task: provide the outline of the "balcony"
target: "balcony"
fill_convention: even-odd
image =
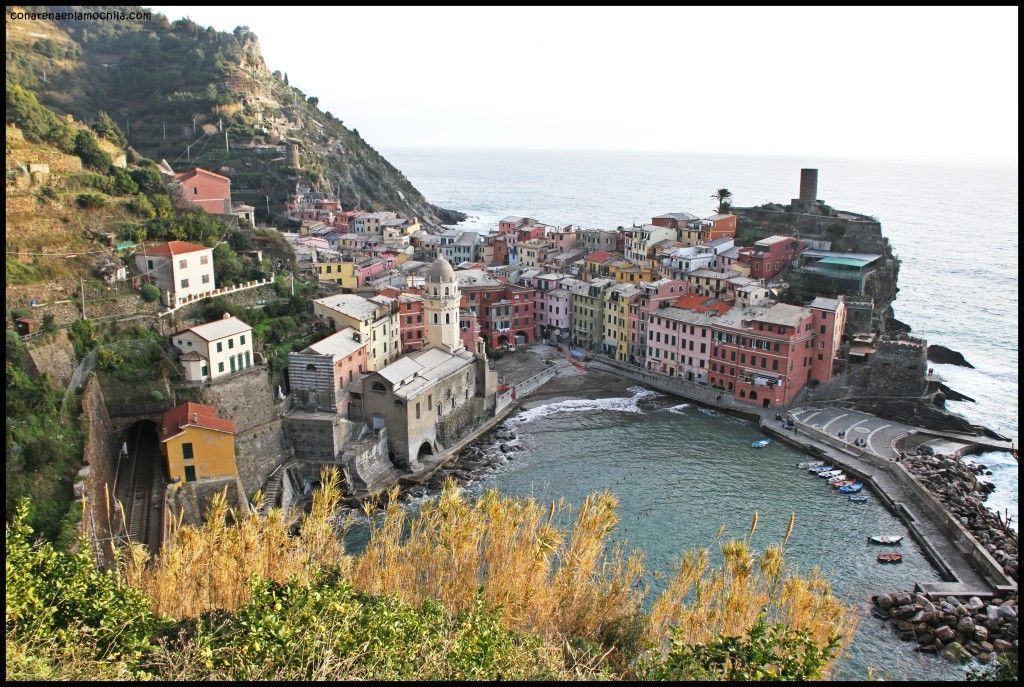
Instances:
[[[741,384],[747,384],[762,387],[780,387],[784,386],[784,377],[780,375],[762,370],[758,370],[747,368],[742,368],[737,377],[737,382]]]

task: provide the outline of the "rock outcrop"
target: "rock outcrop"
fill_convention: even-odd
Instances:
[[[927,347],[927,359],[931,362],[939,364],[949,364],[974,369],[974,366],[966,360],[962,354],[958,352],[941,345],[933,344]]]

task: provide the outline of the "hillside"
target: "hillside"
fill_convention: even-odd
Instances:
[[[177,171],[197,165],[231,176],[234,200],[255,205],[259,219],[266,219],[267,196],[272,215],[276,215],[299,180],[335,193],[345,206],[371,210],[389,209],[420,217],[427,225],[458,222],[464,215],[431,205],[403,174],[333,114],[319,111],[317,99],[287,84],[287,76],[267,69],[256,36],[242,25],[230,34],[154,13],[152,21],[60,22],[13,20],[7,15],[7,79],[34,92],[45,106],[83,121],[94,122],[102,110],[108,112],[126,135],[128,145],[152,160],[167,159]],[[299,148],[299,170],[290,166],[292,146]],[[141,10],[137,7],[124,7],[124,12]]]

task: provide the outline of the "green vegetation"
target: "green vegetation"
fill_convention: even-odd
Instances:
[[[30,496],[35,505],[28,520],[32,527],[50,539],[58,538],[72,498],[71,486],[74,474],[81,465],[83,434],[76,418],[60,414],[64,392],[53,385],[47,377],[34,375],[24,368],[25,346],[15,331],[8,329],[6,333],[7,360],[5,458],[6,471],[5,514],[10,519],[19,500]],[[69,404],[68,415],[75,404]]]
[[[8,80],[6,84],[6,114],[7,122],[15,123],[24,133],[26,139],[33,142],[44,142],[52,144],[63,152],[72,152],[75,144],[75,129],[51,111],[40,104],[35,94]]]
[[[93,132],[82,129],[76,134],[73,151],[82,161],[84,165],[102,173],[106,173],[110,170],[112,163],[111,157],[100,148],[96,136]]]
[[[154,285],[145,282],[140,288],[141,296],[146,302],[154,302],[160,298],[160,289]]]
[[[748,539],[720,542],[723,566],[711,568],[706,549],[688,553],[649,613],[640,610],[645,594],[641,561],[606,542],[617,521],[613,496],[595,493],[583,502],[569,530],[554,526],[554,513],[565,507],[502,497],[492,490],[469,502],[451,485],[412,522],[395,498],[375,522],[366,552],[348,556],[333,522],[341,499],[336,471],[327,471],[309,514],[299,519],[298,535],[288,534],[296,520],[275,509],[265,516],[230,511],[223,496],[215,498],[203,527],[174,527],[155,561],[137,544],[128,549],[113,574],[95,570],[86,540],[64,552],[47,543],[33,544],[27,504],[20,504],[6,531],[6,671],[9,679],[261,680],[678,679],[826,679],[843,645],[856,629],[855,614],[839,602],[816,572],[804,577],[786,569],[780,544],[753,555]]]

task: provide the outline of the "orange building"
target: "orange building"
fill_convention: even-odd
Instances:
[[[175,178],[180,185],[184,199],[213,214],[232,214],[231,202],[230,179],[220,175],[198,167],[188,172],[176,173]]]

